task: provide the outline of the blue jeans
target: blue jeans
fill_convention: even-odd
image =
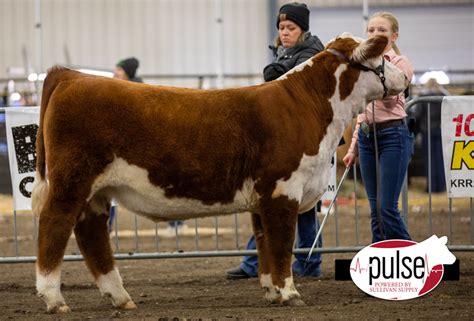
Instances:
[[[116,206],[111,206],[109,211],[108,226],[108,231],[109,233],[112,232],[113,227],[116,214]]]
[[[314,208],[298,216],[297,224],[298,228],[298,248],[310,248],[312,245],[316,236],[316,233],[319,228],[319,223],[316,215],[315,208]],[[307,255],[303,254],[295,254],[296,259],[293,264],[292,269],[295,274],[302,276],[319,276],[321,272],[320,263],[321,265],[321,253],[313,253],[306,267],[305,268],[305,263]],[[240,266],[241,269],[247,274],[252,277],[256,277],[258,274],[258,256],[245,256]],[[252,235],[247,244],[247,250],[256,249],[255,235]],[[322,247],[322,237],[320,236],[317,245],[318,247]]]
[[[169,227],[174,228],[178,226],[178,227],[183,225],[185,223],[182,221],[177,220],[179,221],[169,221],[168,223]]]
[[[405,239],[409,240],[410,236],[398,210],[398,201],[413,149],[413,137],[407,128],[405,124],[399,126],[380,130],[377,131],[378,147],[381,185],[380,192],[382,226],[384,233],[385,239]],[[376,173],[375,150],[373,132],[365,134],[361,129],[358,134],[359,140],[359,157],[361,173],[370,204],[371,213],[372,243],[383,240],[379,231],[377,212],[377,192]]]
[[[108,229],[109,233],[112,231],[116,214],[116,206],[111,206],[109,213],[108,224]],[[175,228],[177,226],[181,226],[185,223],[182,221],[171,221],[167,223],[171,228]]]

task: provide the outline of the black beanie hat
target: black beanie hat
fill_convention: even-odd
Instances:
[[[117,66],[121,67],[125,72],[127,75],[129,79],[133,79],[135,77],[136,71],[139,65],[139,61],[135,58],[134,57],[130,57],[122,60],[117,63]]]
[[[285,4],[280,8],[278,18],[277,16],[277,21],[276,25],[278,30],[280,21],[290,20],[297,24],[303,31],[309,31],[309,18],[310,12],[306,5],[307,4],[294,2],[294,3]]]

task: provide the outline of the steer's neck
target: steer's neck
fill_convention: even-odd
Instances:
[[[321,54],[298,66],[280,78],[283,85],[290,94],[296,104],[310,108],[317,114],[318,126],[325,126],[325,131],[328,137],[320,148],[326,148],[331,151],[336,149],[345,129],[350,123],[353,117],[353,112],[354,106],[361,106],[365,95],[364,89],[360,85],[358,80],[360,76],[360,72],[356,70],[348,70],[347,64],[343,63],[338,64],[328,63],[329,59],[323,59],[325,54]]]
[[[277,79],[282,81],[285,87],[292,96],[296,99],[300,98],[301,100],[314,99],[318,96],[322,95],[328,97],[327,87],[324,81],[327,71],[319,63],[320,59],[313,57],[295,67]]]

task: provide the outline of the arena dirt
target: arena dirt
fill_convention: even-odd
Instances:
[[[45,314],[45,305],[36,295],[34,284],[34,264],[1,265],[0,292],[0,319],[35,320],[47,320],[120,319],[131,320],[167,318],[194,319],[315,319],[349,320],[353,318],[360,320],[445,320],[449,319],[470,320],[474,319],[474,260],[472,255],[456,254],[461,260],[461,281],[444,281],[432,292],[421,298],[406,301],[390,302],[367,296],[363,293],[350,281],[334,281],[333,262],[335,255],[324,255],[324,276],[316,279],[296,278],[296,286],[308,306],[295,308],[275,306],[264,301],[257,279],[237,280],[226,280],[222,271],[239,262],[239,258],[177,259],[122,261],[118,262],[126,287],[138,306],[138,310],[124,311],[114,309],[108,299],[100,297],[98,290],[81,262],[65,263],[63,271],[63,293],[72,310],[71,314],[58,316]]]
[[[474,254],[470,252],[454,252],[461,264],[460,281],[443,281],[435,290],[420,298],[406,301],[386,301],[367,296],[350,281],[334,281],[334,259],[352,258],[352,253],[323,255],[323,276],[318,278],[295,278],[295,285],[306,303],[305,307],[283,307],[270,304],[265,301],[257,279],[235,280],[225,280],[225,270],[238,264],[241,257],[178,259],[130,260],[117,261],[125,286],[138,306],[138,310],[126,311],[114,309],[107,298],[102,298],[83,262],[64,262],[63,267],[63,293],[72,312],[66,315],[46,315],[44,302],[36,296],[35,281],[35,268],[33,263],[0,265],[0,320],[96,320],[121,319],[125,320],[190,319],[218,319],[222,320],[253,319],[379,320],[474,320]],[[335,217],[331,218],[325,231],[325,246],[354,244],[354,221],[352,212],[341,207],[338,219],[340,237],[334,239]],[[470,214],[456,205],[455,214],[450,218],[454,244],[470,244]],[[410,210],[409,228],[415,240],[422,241],[428,227],[425,205],[413,203]],[[31,254],[35,241],[28,233],[32,220],[30,214],[18,215],[19,252]],[[0,256],[11,256],[13,244],[8,233],[12,218],[4,211],[0,215]],[[433,234],[449,235],[446,206],[437,204],[434,200]],[[367,244],[369,235],[367,218],[362,214],[357,226],[361,236],[360,243]],[[240,248],[250,233],[250,224],[247,216],[243,216],[238,223],[241,229]],[[220,235],[218,247],[231,249],[235,242],[233,233]],[[140,250],[153,252],[155,237],[140,237]],[[195,237],[181,237],[179,247],[186,251],[195,247]],[[124,238],[120,240],[121,251],[132,251],[136,245],[134,238]],[[212,237],[202,237],[198,246],[203,249],[216,247],[216,240]],[[174,239],[162,239],[160,249],[172,248],[175,244]],[[131,224],[121,212],[118,218],[122,229]],[[223,225],[233,225],[233,216],[220,220]],[[74,254],[77,248],[70,243],[66,254]],[[149,223],[139,221],[139,229],[147,229]],[[364,204],[359,203],[361,213],[365,213]],[[209,219],[209,227],[213,226],[213,219]]]

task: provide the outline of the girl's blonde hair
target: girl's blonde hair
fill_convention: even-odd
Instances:
[[[370,19],[369,21],[377,17],[379,17],[387,19],[390,23],[392,28],[391,28],[392,33],[398,33],[399,29],[399,25],[398,21],[394,15],[388,12],[378,12],[374,14],[373,14]],[[394,44],[393,42],[392,47],[397,54],[400,55],[401,53],[398,47],[395,43]]]

